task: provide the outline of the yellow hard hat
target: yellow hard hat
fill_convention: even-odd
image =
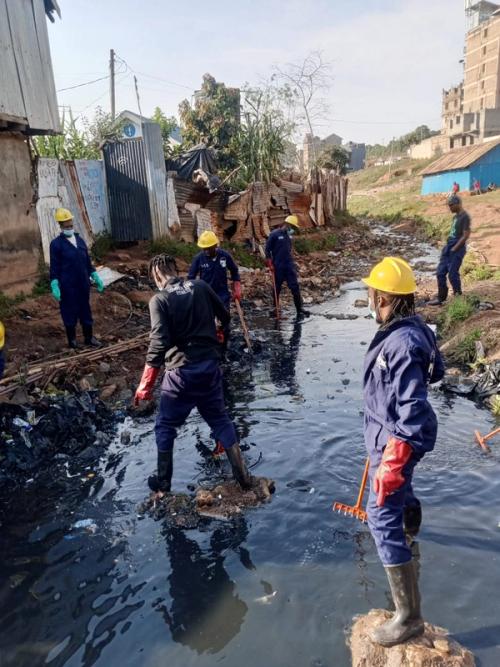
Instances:
[[[382,261],[375,265],[367,278],[362,279],[366,285],[380,291],[391,294],[406,295],[416,292],[416,281],[412,270],[409,264],[402,259],[394,257],[385,257]]]
[[[297,228],[299,228],[299,220],[297,216],[295,215],[290,215],[285,218],[285,223],[289,224]]]
[[[200,236],[197,243],[198,247],[205,249],[213,246],[219,243],[218,239],[216,235],[213,231],[204,231]]]
[[[55,212],[55,220],[60,223],[63,222],[73,219],[73,215],[68,209],[64,208],[58,208]]]
[[[2,350],[4,346],[5,340],[5,329],[3,324],[0,320],[0,350]]]

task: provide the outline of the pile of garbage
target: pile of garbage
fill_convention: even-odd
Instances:
[[[240,486],[233,481],[226,481],[218,484],[212,488],[204,486],[197,489],[193,495],[179,493],[153,494],[138,508],[138,514],[143,515],[147,514],[154,519],[166,520],[173,525],[184,528],[197,528],[204,518],[228,520],[240,514],[243,509],[254,507],[269,501],[275,490],[275,484],[273,480],[262,477],[253,477],[252,489],[242,490]]]
[[[458,395],[474,397],[483,400],[490,398],[500,393],[500,360],[489,363],[480,364],[477,370],[470,376],[466,377],[458,375],[447,374],[443,380],[442,387],[448,391]]]
[[[111,439],[111,433],[114,429],[113,414],[97,396],[97,392],[87,391],[76,394],[43,395],[35,402],[27,406],[8,403],[3,403],[0,413],[0,486],[2,490],[25,483],[56,462],[68,460],[85,462],[96,461]]]

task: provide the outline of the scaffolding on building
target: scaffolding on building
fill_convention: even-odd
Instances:
[[[465,0],[466,30],[468,32],[478,27],[482,23],[486,21],[496,12],[500,9],[500,5],[486,0]]]

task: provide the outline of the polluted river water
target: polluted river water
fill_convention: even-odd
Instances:
[[[137,507],[147,496],[146,479],[155,463],[154,418],[123,422],[103,461],[73,478],[75,483],[19,492],[19,512],[2,526],[0,541],[0,662],[3,667],[64,666],[211,667],[221,664],[243,667],[346,667],[351,663],[345,637],[354,615],[388,605],[388,585],[366,525],[331,512],[332,501],[355,502],[365,459],[362,429],[362,368],[364,353],[377,327],[353,301],[367,295],[360,282],[345,285],[339,297],[312,309],[314,314],[302,323],[286,320],[279,325],[265,317],[251,320],[252,334],[264,342],[262,354],[228,363],[225,369],[228,403],[253,473],[274,478],[277,490],[271,502],[228,521],[208,520],[188,531],[137,514]],[[424,519],[420,540],[423,611],[427,620],[445,627],[475,654],[481,667],[497,667],[500,663],[498,599],[500,580],[499,444],[492,443],[492,454],[487,456],[473,443],[474,428],[486,433],[494,428],[494,418],[472,401],[433,389],[430,397],[439,419],[438,445],[417,467],[414,486],[423,503]],[[209,429],[194,412],[176,440],[173,487],[179,493],[220,473],[199,454],[203,444],[211,447]],[[339,314],[357,319],[334,319]]]

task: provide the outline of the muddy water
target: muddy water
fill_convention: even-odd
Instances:
[[[278,491],[270,504],[251,511],[236,522],[208,521],[195,530],[183,531],[137,516],[136,507],[145,497],[147,476],[153,465],[155,452],[152,420],[120,426],[132,436],[129,445],[117,439],[100,467],[83,471],[64,486],[56,485],[19,495],[20,518],[0,530],[0,662],[3,667],[63,666],[140,667],[211,667],[221,664],[244,667],[342,667],[350,664],[344,634],[354,614],[387,605],[387,584],[366,526],[330,512],[332,500],[354,501],[363,466],[361,375],[362,359],[376,326],[351,304],[364,294],[358,283],[348,284],[339,298],[314,309],[315,315],[301,325],[288,320],[278,329],[266,320],[253,322],[254,331],[269,343],[255,363],[233,361],[226,370],[229,403],[255,473],[274,477]],[[432,391],[432,400],[440,422],[439,445],[418,467],[415,486],[424,504],[424,526],[421,534],[423,603],[427,619],[447,627],[480,658],[482,667],[497,667],[500,663],[498,600],[500,577],[499,444],[487,458],[473,444],[472,433],[475,428],[487,433],[494,425],[490,415],[467,400]],[[200,452],[210,443],[208,429],[195,414],[179,434],[176,445],[174,483],[176,491],[225,472],[207,463]],[[340,321],[329,317],[338,313],[358,315],[357,319]],[[90,519],[91,526],[71,528],[80,519]]]

